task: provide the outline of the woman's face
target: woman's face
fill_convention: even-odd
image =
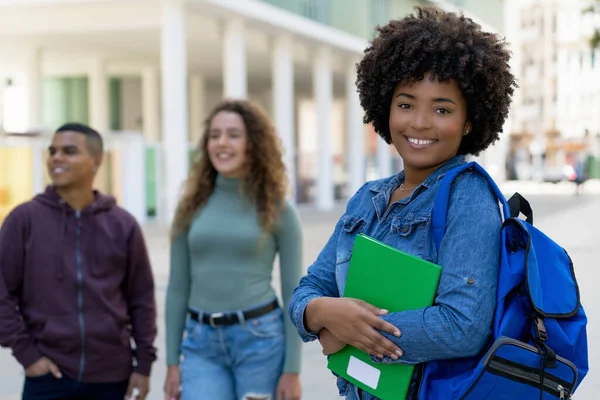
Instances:
[[[207,148],[210,162],[220,175],[227,177],[233,177],[237,178],[241,177],[245,174],[247,141],[247,131],[242,117],[238,113],[227,111],[221,111],[212,118],[208,134]]]
[[[406,85],[399,85],[395,88],[391,104],[389,124],[392,142],[402,158],[406,167],[418,170],[424,170],[434,168],[456,155],[463,136],[471,132],[471,124],[467,120],[467,106],[466,101],[456,81],[452,80],[446,83],[428,79],[431,74],[427,73],[422,80]]]

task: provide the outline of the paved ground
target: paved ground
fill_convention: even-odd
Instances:
[[[587,193],[580,197],[573,196],[573,187],[569,185],[537,185],[514,183],[503,187],[506,193],[518,191],[526,196],[530,201],[535,211],[535,224],[567,249],[574,261],[583,301],[590,321],[588,329],[590,360],[592,369],[600,360],[600,348],[593,339],[600,334],[599,318],[600,312],[600,291],[596,287],[598,281],[597,262],[600,258],[600,183],[591,182]],[[164,314],[164,301],[168,272],[168,243],[164,228],[148,225],[145,230],[156,276],[159,313],[159,336],[157,342],[159,349],[159,360],[153,369],[152,390],[149,400],[162,400],[162,384],[165,372],[163,364],[164,356],[164,327],[162,323]],[[316,344],[307,344],[304,348],[304,369],[302,379],[304,389],[303,399],[333,400],[338,398],[334,379],[325,366],[324,358]],[[305,266],[312,262],[330,234],[337,219],[343,210],[343,205],[338,205],[335,210],[325,213],[320,213],[308,208],[300,208],[305,231],[304,256]],[[0,353],[0,400],[15,400],[19,399],[23,376],[22,371],[10,355],[10,351],[2,349]],[[575,399],[596,399],[600,390],[600,380],[595,379],[596,374],[592,372],[583,383]],[[274,276],[274,283],[277,283],[277,271]]]

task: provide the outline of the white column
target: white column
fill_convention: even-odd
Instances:
[[[355,82],[357,77],[356,64],[354,59],[347,69],[346,75],[347,117],[348,147],[347,157],[348,173],[348,195],[353,195],[362,185],[365,181],[365,136],[363,122],[363,111],[360,102]]]
[[[190,141],[193,145],[197,145],[201,137],[204,130],[204,120],[206,116],[206,92],[205,81],[202,75],[195,73],[190,76]]]
[[[144,137],[139,133],[133,132],[120,134],[119,148],[121,156],[120,171],[121,195],[121,203],[124,208],[135,217],[139,224],[143,224],[147,220],[146,199],[146,193],[144,186],[146,181],[145,154],[145,150]]]
[[[142,73],[142,90],[143,124],[143,131],[146,140],[152,143],[157,143],[160,139],[160,85],[159,70],[154,67],[145,67]]]
[[[0,132],[4,130],[5,119],[4,110],[4,98],[5,94],[7,77],[3,75],[0,75]]]
[[[26,122],[28,131],[36,131],[42,129],[43,121],[42,106],[43,108],[43,83],[42,60],[42,50],[38,48],[34,48],[28,53],[26,73],[27,85],[27,120]]]
[[[34,195],[42,192],[44,188],[44,184],[43,179],[45,171],[43,170],[45,169],[43,155],[44,148],[47,146],[47,143],[42,143],[39,139],[35,139],[32,143],[31,147],[32,155],[32,190]],[[41,139],[45,141],[45,139]]]
[[[291,38],[286,34],[275,39],[273,50],[272,68],[273,80],[272,100],[275,126],[280,136],[284,153],[283,156],[288,176],[291,192],[291,199],[295,199],[296,180],[295,163],[295,157],[296,153],[295,144],[295,135],[294,128],[295,124],[294,113],[294,101],[295,97],[294,84],[293,45]]]
[[[333,90],[331,60],[330,50],[326,47],[321,47],[318,51],[313,66],[313,91],[315,99],[317,118],[318,152],[317,200],[317,208],[320,210],[329,210],[333,208],[334,204],[333,179],[332,172],[333,166],[331,140],[332,133],[331,126],[331,118]]]
[[[164,2],[162,9],[161,53],[162,71],[162,123],[165,177],[165,193],[166,220],[171,223],[180,196],[182,185],[186,178],[188,169],[188,126],[187,51],[186,24],[184,7],[182,2]]]
[[[109,83],[105,62],[100,59],[95,59],[90,66],[89,79],[89,105],[90,125],[95,129],[102,134],[106,133],[110,130]]]
[[[392,164],[391,166],[392,158],[390,146],[382,138],[378,137],[377,140],[377,164],[379,175],[382,178],[392,175]]]
[[[245,31],[244,22],[240,19],[235,18],[226,21],[224,29],[223,56],[223,71],[224,87],[223,96],[226,98],[247,98],[247,67],[246,54]]]

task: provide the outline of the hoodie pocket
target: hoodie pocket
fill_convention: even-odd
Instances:
[[[40,337],[40,342],[50,347],[58,349],[63,353],[73,353],[79,351],[81,347],[81,338],[79,324],[77,316],[48,316]]]
[[[108,315],[98,319],[91,321],[87,324],[87,338],[89,342],[107,346],[122,347],[130,347],[130,331],[126,325],[119,326],[115,320]]]

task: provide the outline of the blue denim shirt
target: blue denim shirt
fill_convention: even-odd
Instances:
[[[448,161],[426,179],[410,196],[387,207],[392,193],[404,180],[404,172],[391,177],[367,183],[349,200],[346,211],[337,224],[331,237],[294,292],[289,305],[289,313],[302,338],[306,342],[317,339],[315,333],[307,331],[304,325],[304,313],[307,305],[314,297],[342,297],[354,241],[357,234],[363,233],[403,251],[442,266],[442,273],[434,305],[423,309],[391,313],[381,317],[399,328],[402,333],[400,338],[383,333],[403,350],[403,355],[397,362],[386,355],[382,361],[372,356],[374,362],[417,364],[435,360],[456,359],[475,355],[481,350],[490,334],[496,299],[501,240],[500,233],[502,220],[498,200],[484,177],[473,171],[462,172],[455,180],[451,190],[445,234],[438,253],[431,230],[431,217],[435,197],[440,180],[448,170],[465,162],[464,156],[456,156]],[[338,377],[339,395],[346,396],[355,387]],[[362,399],[375,399],[371,395],[364,393]],[[398,282],[398,290],[402,290],[402,282]]]

